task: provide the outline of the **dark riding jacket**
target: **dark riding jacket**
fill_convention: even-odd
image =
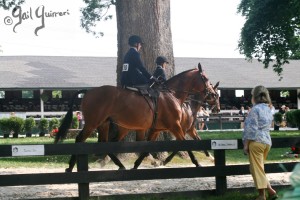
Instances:
[[[134,48],[130,48],[128,52],[126,54],[124,58],[121,77],[121,85],[124,86],[133,86],[147,84],[150,82],[150,78],[151,76],[147,70],[146,70],[142,61],[141,60],[139,52]]]
[[[162,81],[163,82],[167,81],[166,80],[166,76],[165,71],[162,67],[163,66],[158,65],[153,74],[154,77]]]

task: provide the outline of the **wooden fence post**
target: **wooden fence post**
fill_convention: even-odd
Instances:
[[[217,176],[215,177],[216,181],[216,194],[218,195],[222,195],[226,192],[227,188],[227,181],[226,176]],[[225,155],[225,150],[214,150],[215,164],[215,166],[225,166],[226,162]]]
[[[83,171],[88,171],[88,155],[77,155],[77,168],[78,172]],[[89,199],[89,183],[78,183],[79,200],[84,200]]]
[[[222,116],[220,114],[219,119],[220,130],[222,130]]]

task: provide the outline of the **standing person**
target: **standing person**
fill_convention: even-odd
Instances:
[[[130,47],[124,58],[123,66],[122,70],[121,79],[121,84],[124,88],[126,86],[133,87],[139,85],[144,85],[149,84],[151,76],[144,66],[144,65],[140,57],[140,53],[139,52],[141,49],[143,43],[141,38],[137,35],[133,35],[129,37],[128,43]]]
[[[245,116],[245,111],[243,106],[241,106],[239,113],[239,115]]]
[[[284,105],[283,104],[279,110],[280,113],[284,115],[286,111],[286,106]]]
[[[255,200],[266,200],[265,189],[267,189],[269,195],[269,199],[275,199],[278,197],[275,190],[271,186],[266,176],[264,169],[264,162],[267,157],[269,151],[272,144],[270,135],[269,131],[273,118],[270,108],[268,106],[271,102],[268,90],[263,86],[256,86],[252,91],[252,102],[253,106],[247,117],[245,121],[245,125],[243,135],[244,150],[244,154],[247,154],[249,157],[250,167],[250,171],[252,175],[255,185],[260,195]]]
[[[76,114],[79,124],[79,129],[82,129],[83,124],[82,121],[83,121],[82,116],[80,111],[77,111]]]
[[[158,56],[156,59],[156,62],[157,66],[153,74],[153,76],[159,80],[159,81],[164,82],[167,80],[166,77],[165,70],[167,66],[168,63],[169,65],[168,59],[167,61],[166,57],[162,56]]]
[[[203,130],[205,125],[204,118],[204,116],[209,116],[209,113],[201,106],[199,110],[199,112],[197,112],[197,120],[199,128],[199,130]]]
[[[244,117],[240,118],[241,122],[241,129],[245,128],[244,127],[244,123],[246,114],[245,110],[243,106],[242,105],[239,112],[239,116],[240,115]]]

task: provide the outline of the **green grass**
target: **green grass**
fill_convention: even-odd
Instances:
[[[57,156],[45,156],[23,157],[10,157],[0,158],[0,168],[7,168],[30,167],[40,167],[49,168],[66,167],[69,160],[70,156],[66,155],[61,155]],[[45,137],[33,137],[29,138],[14,138],[0,139],[0,145],[25,144],[53,144],[53,138]],[[203,140],[208,139],[241,139],[243,133],[239,132],[221,131],[223,132],[198,132]],[[286,162],[299,161],[299,158],[291,158],[280,156],[290,151],[289,147],[285,148],[276,148],[271,149],[268,157],[267,162]],[[226,160],[227,164],[235,164],[248,163],[248,158],[243,154],[242,150],[227,150],[226,153]],[[271,135],[273,138],[278,137],[293,137],[300,136],[300,131],[281,131],[277,132],[271,132]],[[177,156],[170,162],[169,166],[176,165],[192,165],[190,159],[183,159]],[[90,167],[99,167],[99,165],[96,161],[97,157],[90,155],[89,158],[90,163]],[[204,154],[199,152],[195,152],[196,158],[201,162],[208,162]],[[133,162],[135,161],[135,156],[126,160],[124,164],[129,167],[133,166]],[[89,138],[86,142],[96,142],[97,138]],[[69,139],[64,141],[64,143],[74,143],[74,139]],[[144,162],[146,165],[150,163],[146,162]],[[213,151],[210,152],[213,154]]]

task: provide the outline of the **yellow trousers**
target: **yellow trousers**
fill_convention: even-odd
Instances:
[[[270,149],[270,146],[266,144],[259,143],[254,141],[249,141],[249,153],[250,171],[251,173],[254,181],[255,187],[258,189],[265,189],[269,183],[264,170],[264,161],[266,160],[268,153]]]

